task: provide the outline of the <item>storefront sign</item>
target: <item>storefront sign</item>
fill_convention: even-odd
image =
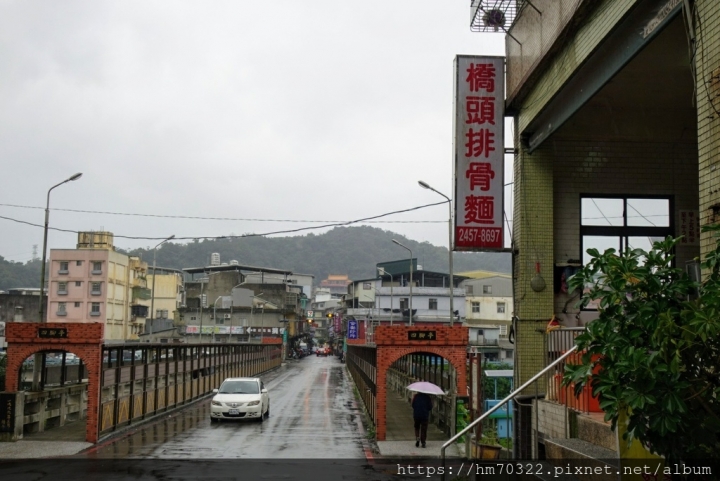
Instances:
[[[347,338],[350,339],[358,339],[358,327],[357,320],[350,320],[348,321],[348,325]]]
[[[700,231],[699,222],[699,212],[692,210],[679,210],[680,218],[680,225],[679,234],[682,236],[681,245],[699,245],[699,235]]]
[[[455,203],[454,250],[467,251],[482,251],[503,249],[504,170],[504,57],[457,56],[455,60],[455,169],[454,175]]]

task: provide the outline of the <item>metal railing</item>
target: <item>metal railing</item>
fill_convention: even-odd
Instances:
[[[484,413],[442,445],[440,457],[445,468],[445,453],[446,449],[462,436],[468,432],[493,413],[499,409],[538,379],[543,375],[552,369],[558,364],[562,362],[577,350],[577,345],[575,345],[557,359],[540,371],[493,407]],[[469,435],[466,440],[466,445],[469,444]]]

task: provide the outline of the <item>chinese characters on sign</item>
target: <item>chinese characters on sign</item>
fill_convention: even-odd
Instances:
[[[347,338],[350,339],[357,339],[358,337],[358,329],[357,320],[350,320],[348,321],[348,325]]]
[[[456,56],[455,63],[456,89],[455,94],[455,217],[454,250],[487,250],[503,248],[504,166],[503,126],[504,116],[504,57]]]
[[[236,326],[202,326],[202,334],[237,334],[241,335],[250,334],[260,334],[261,332],[265,335],[276,335],[278,336],[284,333],[285,328],[272,327]],[[189,325],[185,327],[185,334],[200,334],[200,327],[196,325]]]
[[[436,340],[436,331],[408,331],[408,340],[415,341],[421,340],[424,341],[431,341]]]
[[[14,432],[15,423],[14,425],[15,417],[15,393],[10,394],[0,394],[0,432]]]
[[[60,338],[64,339],[68,337],[67,328],[39,328],[37,338]]]
[[[699,225],[699,212],[691,210],[680,210],[680,235],[682,236],[681,245],[699,245],[699,234],[700,230]]]

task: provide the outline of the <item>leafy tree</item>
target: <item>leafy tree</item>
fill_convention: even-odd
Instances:
[[[601,254],[595,249],[587,250],[592,259],[569,283],[571,289],[584,289],[580,304],[585,307],[592,300],[599,300],[599,318],[589,323],[587,331],[576,339],[582,353],[582,365],[567,365],[564,378],[565,385],[575,381],[577,394],[589,382],[614,430],[621,413],[627,413],[628,424],[625,440],[635,438],[650,450],[672,462],[694,459],[715,459],[720,451],[720,309],[720,241],[702,264],[708,275],[702,282],[694,282],[683,269],[672,267],[673,252],[680,239],[668,239],[655,243],[649,253],[637,248],[620,254],[610,249]],[[720,232],[720,225],[706,230]],[[602,368],[592,374],[596,363]]]

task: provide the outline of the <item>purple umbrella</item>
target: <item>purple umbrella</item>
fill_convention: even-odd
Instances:
[[[438,386],[432,383],[428,382],[417,382],[407,386],[407,390],[429,394],[440,395],[445,395],[445,392]]]

